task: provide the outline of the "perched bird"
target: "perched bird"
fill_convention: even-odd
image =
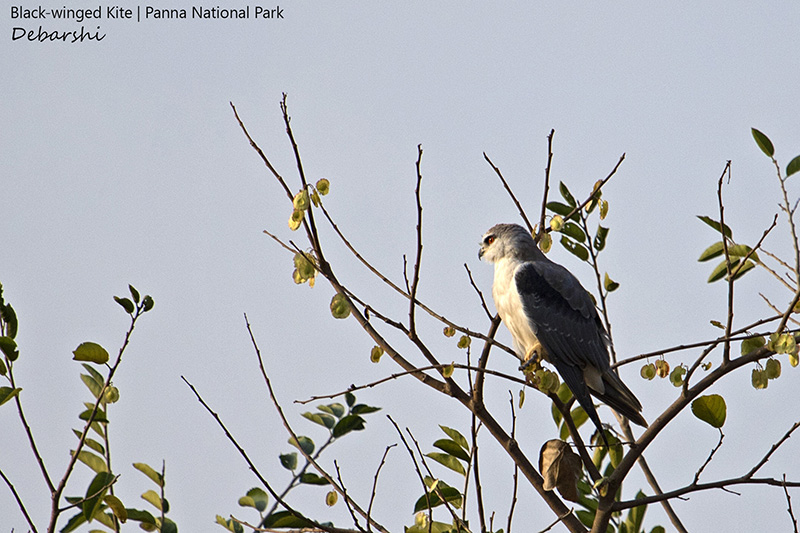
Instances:
[[[610,367],[609,356],[610,338],[598,315],[593,300],[577,279],[565,268],[547,258],[540,250],[527,230],[517,224],[498,224],[491,228],[482,239],[479,257],[493,263],[495,269],[492,293],[497,311],[512,335],[514,349],[522,360],[526,361],[537,355],[552,364],[605,439],[601,422],[590,395],[595,396],[634,423],[646,427],[647,423],[641,414],[641,403]]]

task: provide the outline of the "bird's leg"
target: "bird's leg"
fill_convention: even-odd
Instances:
[[[535,371],[541,367],[541,361],[546,358],[545,352],[544,348],[538,340],[527,351],[519,368],[522,372],[527,374]]]

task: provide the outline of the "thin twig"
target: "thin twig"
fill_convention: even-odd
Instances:
[[[778,449],[783,443],[791,437],[792,433],[800,427],[800,421],[794,423],[779,441],[774,444],[769,451],[744,477],[748,479],[752,477],[763,465],[767,463],[770,458]]]
[[[452,363],[450,364],[440,364],[418,367],[411,371],[398,372],[391,375],[363,385],[352,385],[346,390],[329,394],[321,395],[316,395],[304,400],[295,400],[295,403],[302,404],[307,404],[314,401],[326,399],[331,399],[342,396],[350,392],[371,388],[392,380],[405,376],[412,375],[429,370],[441,370],[452,365],[454,369],[458,369],[483,373],[491,375],[525,386],[529,385],[524,379],[495,370],[471,366],[459,363]]]
[[[553,154],[552,144],[555,131],[556,130],[552,129],[547,137],[548,145],[548,154],[547,163],[545,169],[545,177],[539,224],[538,231],[536,236],[537,240],[545,233],[545,226],[546,208],[549,191],[549,187]]]
[[[724,259],[726,264],[728,287],[727,318],[725,328],[725,336],[726,340],[723,341],[723,363],[727,363],[730,359],[730,341],[726,339],[730,337],[732,327],[734,312],[734,277],[732,277],[730,256],[728,246],[728,241],[729,237],[725,234],[724,207],[722,196],[722,187],[725,174],[727,173],[730,182],[731,162],[729,159],[718,181],[718,201],[720,220],[720,231],[723,245]]]
[[[315,521],[304,516],[301,512],[296,510],[287,503],[272,487],[268,481],[264,478],[247,453],[228,429],[220,417],[205,401],[192,383],[191,383],[183,376],[180,378],[187,384],[201,404],[217,423],[217,424],[223,431],[225,435],[237,450],[247,464],[249,468],[276,501],[295,517],[316,525]],[[319,524],[318,527],[330,533],[335,533],[335,528],[327,528]]]
[[[395,444],[391,444],[386,447],[380,463],[374,476],[372,489],[369,504],[367,510],[367,531],[372,531],[370,519],[375,498],[377,494],[377,489],[378,479],[381,471],[386,462],[389,451],[397,445]]]
[[[289,423],[275,395],[271,382],[265,369],[262,356],[252,331],[252,329],[245,314],[246,326],[257,357],[261,373],[273,404],[286,430],[294,440],[295,442],[299,442],[298,437]],[[299,451],[330,484],[342,497],[351,502],[354,508],[362,517],[366,518],[367,514],[347,495],[343,488],[336,483],[332,478],[302,446],[298,446]],[[375,528],[384,533],[388,533],[387,530],[373,519],[370,519]],[[319,524],[319,527],[325,528],[324,524]]]
[[[419,284],[421,263],[423,247],[422,238],[422,218],[423,210],[421,200],[420,190],[422,178],[421,170],[422,146],[418,144],[418,157],[416,163],[416,180],[415,195],[417,215],[416,234],[416,257],[413,270],[413,274],[411,286],[409,293],[409,329],[410,333],[413,337],[417,337],[415,315],[416,307],[415,302]]]
[[[511,533],[512,521],[515,508],[517,502],[518,486],[518,481],[519,467],[515,462],[514,469],[512,491],[512,496],[508,516],[506,531],[507,533]],[[511,438],[515,440],[516,428],[516,414],[513,394],[509,390],[512,420],[511,425]],[[556,523],[561,520],[560,516],[556,522]]]
[[[387,417],[394,427],[409,455],[411,459],[420,482],[425,496],[428,512],[428,520],[429,524],[433,524],[432,509],[429,492],[424,480],[424,477],[419,467],[415,454],[406,440],[400,428],[391,416],[387,414]]]
[[[624,152],[610,173],[597,184],[594,188],[592,193],[580,204],[572,209],[564,218],[565,220],[569,220],[574,214],[582,210],[595,198],[595,194],[613,177],[624,160],[626,155]]]
[[[783,480],[784,484],[783,485],[784,493],[786,497],[787,505],[787,510],[789,514],[792,521],[793,527],[793,532],[798,533],[798,524],[796,519],[794,515],[790,496],[786,484],[786,476],[787,475],[783,474]]]
[[[471,285],[478,295],[481,303],[481,305],[490,320],[494,318],[486,303],[486,301],[482,292],[478,287],[473,278],[471,271],[466,263],[463,264],[468,274],[469,279]]]
[[[515,204],[529,231],[533,234],[534,228],[527,216],[522,206],[514,194],[498,167],[493,163],[485,152],[483,154],[484,158],[496,173],[508,193]]]
[[[0,468],[0,475],[10,490],[15,499],[17,504],[31,529],[33,533],[39,533],[23,502],[19,494],[10,480],[4,473]]]
[[[720,428],[719,433],[719,441],[711,451],[708,456],[704,462],[699,468],[695,474],[693,484],[697,484],[703,471],[713,459],[713,458],[716,453],[721,447],[724,439],[724,435]]]

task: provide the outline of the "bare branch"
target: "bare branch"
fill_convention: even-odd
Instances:
[[[367,510],[367,531],[372,531],[370,519],[375,498],[377,494],[377,489],[378,479],[381,471],[386,462],[389,451],[396,446],[396,444],[392,444],[386,447],[380,463],[377,469],[374,477],[370,500]]]
[[[418,144],[418,157],[416,163],[416,172],[417,178],[416,182],[415,195],[417,213],[416,236],[416,255],[411,286],[409,293],[409,328],[410,334],[413,338],[417,337],[416,329],[415,314],[416,307],[415,303],[419,282],[422,254],[423,247],[422,238],[422,214],[423,210],[421,202],[420,189],[422,178],[421,169],[422,147]]]
[[[519,469],[518,465],[515,462],[514,467],[513,482],[512,497],[508,515],[506,531],[507,533],[511,533],[512,521],[515,508],[517,501]],[[509,390],[510,399],[509,399],[511,410],[512,419],[511,428],[511,438],[515,440],[516,434],[516,413],[513,394]],[[560,516],[554,524],[559,522],[561,518]]]
[[[800,421],[793,423],[791,428],[787,431],[781,439],[773,445],[767,454],[762,458],[760,462],[753,467],[744,477],[748,479],[755,475],[760,468],[767,463],[770,458],[784,442],[790,438],[792,434],[800,425]]]
[[[276,397],[264,365],[262,356],[253,334],[252,329],[245,314],[245,320],[248,332],[258,360],[260,370],[271,399],[276,410],[286,430],[296,443],[300,441],[289,423]],[[332,478],[302,446],[298,446],[299,451],[330,484],[344,499],[350,502],[356,512],[363,517],[367,518],[367,513],[360,508],[346,493],[343,488],[338,484]],[[384,527],[370,518],[371,521],[375,528],[384,533],[389,533]],[[317,524],[323,529],[325,528],[324,524]]]
[[[517,207],[519,212],[530,232],[533,234],[534,229],[524,210],[497,166],[496,167],[485,152],[483,154],[484,158],[490,165],[501,181],[504,187]]]
[[[553,156],[552,143],[555,130],[552,128],[547,138],[548,142],[548,155],[547,164],[545,170],[545,178],[542,203],[541,206],[540,218],[536,238],[537,243],[541,237],[545,232],[545,226],[546,208],[549,191],[549,186],[551,170],[551,165]]]
[[[244,449],[230,432],[219,416],[205,401],[194,386],[183,376],[180,378],[187,384],[201,404],[214,419],[225,434],[228,439],[234,446],[245,461],[250,469],[276,501],[293,515],[297,517],[315,524],[314,521],[306,517],[300,512],[291,507],[272,487],[269,483],[261,474]],[[319,529],[332,533],[337,533],[334,528],[329,528],[319,525]],[[257,531],[260,529],[253,528]]]
[[[471,285],[478,295],[481,303],[481,305],[490,320],[492,320],[494,317],[487,306],[486,301],[482,292],[478,287],[474,280],[471,272],[467,264],[463,263],[468,275]]]
[[[0,475],[10,490],[16,501],[19,508],[26,520],[33,533],[39,533],[23,502],[20,496],[16,490],[14,486],[10,480],[0,468]]]
[[[793,527],[793,532],[798,533],[798,525],[797,520],[794,515],[791,500],[786,483],[786,476],[784,473],[783,478],[783,483],[784,481],[783,487],[787,502],[787,510],[789,514],[792,521]]]
[[[720,428],[719,433],[719,440],[717,444],[711,451],[703,464],[699,468],[695,474],[693,484],[697,484],[703,471],[713,459],[713,458],[716,453],[721,447],[724,439],[724,435]]]

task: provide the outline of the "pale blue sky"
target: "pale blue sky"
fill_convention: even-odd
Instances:
[[[476,260],[479,237],[495,222],[518,221],[517,212],[481,155],[486,152],[502,170],[533,217],[538,213],[549,130],[555,128],[553,175],[582,196],[626,154],[626,160],[606,189],[611,230],[602,261],[621,288],[609,301],[617,350],[623,357],[716,336],[708,320],[724,318],[725,289],[705,283],[710,267],[695,260],[715,236],[694,215],[716,213],[716,181],[729,158],[734,176],[726,191],[726,217],[739,240],[754,243],[771,220],[779,199],[774,170],[750,137],[751,126],[771,136],[783,165],[800,152],[798,85],[800,3],[784,0],[766,8],[751,2],[593,3],[414,2],[391,6],[372,2],[294,2],[283,4],[284,20],[101,22],[104,41],[72,44],[11,41],[11,28],[38,24],[11,20],[8,10],[0,15],[2,194],[0,281],[20,318],[21,358],[15,367],[27,412],[52,471],[61,470],[86,393],[70,351],[88,339],[117,351],[128,319],[111,298],[131,284],[155,297],[155,309],[143,318],[115,382],[123,397],[111,413],[114,462],[122,477],[118,494],[132,507],[148,485],[130,462],[167,463],[167,496],[181,531],[214,531],[214,514],[250,517],[235,501],[257,481],[182,381],[182,374],[196,385],[272,479],[284,477],[276,456],[290,449],[260,381],[242,316],[247,312],[284,405],[300,431],[322,440],[291,401],[375,380],[398,370],[391,361],[369,363],[370,341],[353,320],[334,321],[327,310],[332,291],[322,279],[312,290],[291,283],[292,259],[262,233],[263,228],[293,239],[285,223],[292,208],[238,128],[228,103],[234,102],[253,136],[286,178],[294,179],[295,167],[277,104],[285,91],[309,179],[330,178],[332,191],[325,203],[359,249],[394,280],[402,282],[402,255],[414,253],[413,193],[417,144],[423,144],[425,252],[421,299],[458,323],[485,331],[487,324],[462,265],[466,262],[488,296],[493,270]],[[385,410],[369,419],[367,431],[344,440],[334,450],[354,495],[366,500],[384,447],[398,440],[383,413],[389,413],[429,450],[441,423],[468,431],[469,417],[408,378],[357,395]],[[784,364],[784,377],[762,392],[751,389],[749,368],[714,389],[729,400],[725,444],[705,475],[707,480],[742,474],[799,418],[789,407],[800,377]],[[720,492],[696,494],[675,507],[690,530],[792,530],[780,490],[744,486],[740,497]],[[647,455],[665,490],[686,485],[717,440],[717,433],[686,412]],[[0,466],[16,483],[40,524],[48,511],[47,497],[9,404],[0,409]],[[421,493],[403,450],[391,452],[374,513],[394,531],[412,522],[412,504]],[[342,280],[403,316],[405,304],[376,283],[325,231]],[[547,400],[530,392],[519,419],[520,444],[534,457],[542,443],[555,435]],[[787,297],[760,272],[743,280],[737,293],[739,326],[767,312],[758,290],[781,302]],[[505,523],[512,467],[487,436],[481,446],[498,479],[484,481],[499,522]],[[653,420],[677,394],[666,381],[644,382],[635,364],[621,373]],[[545,528],[553,518],[526,487],[516,511],[516,530]],[[799,479],[792,440],[765,468],[765,475]],[[0,486],[0,529],[26,530],[7,489]],[[462,357],[431,320],[423,328],[444,362]],[[489,381],[494,410],[508,421],[508,383]],[[558,248],[551,255],[593,288],[591,271]],[[785,225],[767,243],[776,253],[788,251]],[[491,366],[513,373],[516,361],[497,353]],[[322,514],[324,490],[301,493]],[[341,503],[326,516],[345,526],[349,515]],[[669,525],[660,510],[653,507],[647,523]],[[625,488],[632,495],[644,483],[637,474]],[[42,26],[71,30],[75,24],[50,22]],[[83,467],[72,492],[85,489]],[[693,361],[694,351],[669,362]]]

